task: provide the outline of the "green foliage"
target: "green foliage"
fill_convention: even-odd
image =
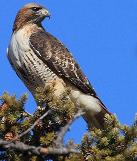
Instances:
[[[52,142],[55,138],[55,133],[53,132],[49,132],[51,133],[45,134],[45,135],[40,137],[40,142],[42,145],[46,145],[47,147],[51,145]]]
[[[40,121],[38,123],[31,131],[19,139],[18,141],[24,142],[26,144],[30,145],[46,147],[51,146],[53,142],[56,138],[56,132],[58,132],[62,126],[64,126],[67,122],[74,114],[74,106],[71,101],[67,99],[67,94],[65,93],[62,94],[61,98],[58,99],[52,96],[52,89],[41,89],[39,88],[37,92],[36,99],[38,103],[38,110],[37,108],[33,115],[28,114],[25,110],[24,106],[28,96],[24,95],[19,99],[17,101],[15,95],[11,96],[7,93],[4,93],[2,97],[1,96],[0,117],[1,121],[0,122],[0,139],[3,139],[7,141],[10,141],[17,137],[33,125],[35,121],[41,117],[48,109],[52,109],[52,113],[47,116],[47,117]],[[20,153],[13,150],[7,150],[5,154],[8,158],[8,160],[23,160],[24,156],[28,158],[30,159],[28,160],[41,160],[41,158],[36,156],[31,156],[27,154],[24,155]],[[59,109],[59,106],[63,108]],[[56,106],[58,108],[53,108]]]
[[[106,115],[105,118],[105,128],[102,130],[94,128],[89,133],[85,135],[80,146],[80,150],[81,154],[79,156],[80,160],[83,161],[127,161],[131,161],[135,160],[135,156],[137,155],[137,127],[136,125],[132,126],[120,125],[119,121],[117,120],[115,116]],[[73,156],[69,157],[69,161],[74,161],[75,155],[71,155]],[[68,161],[68,159],[65,160]]]
[[[27,98],[27,97],[28,96],[24,95],[18,100],[17,101],[15,95],[13,96],[9,96],[8,93],[4,93],[2,97],[1,96],[2,105],[0,111],[0,120],[1,118],[0,127],[0,136],[1,138],[5,136],[6,134],[11,132],[13,135],[14,136],[18,134],[18,133],[22,131],[21,128],[22,130],[22,125],[21,123],[23,118],[26,113],[24,109],[24,105]]]
[[[53,142],[56,138],[56,132],[60,130],[60,127],[64,126],[71,117],[73,117],[76,112],[72,103],[68,98],[67,100],[67,94],[69,94],[69,88],[68,93],[64,93],[60,99],[53,97],[52,93],[52,89],[42,89],[38,88],[37,91],[36,99],[40,108],[35,111],[33,115],[28,114],[25,110],[24,106],[27,99],[27,95],[23,95],[20,99],[17,100],[15,95],[11,97],[8,93],[4,93],[1,98],[0,113],[0,138],[5,140],[10,141],[29,128],[33,125],[35,121],[49,109],[53,111],[52,113],[38,123],[35,128],[25,135],[18,140],[24,142],[25,144],[37,146],[48,147],[53,145]],[[59,161],[135,161],[135,157],[137,154],[137,125],[129,126],[125,125],[121,125],[115,116],[105,115],[105,126],[103,130],[98,129],[94,128],[88,131],[84,136],[81,143],[78,147],[80,154],[72,154],[65,156],[56,156],[54,160]],[[10,161],[22,161],[25,159],[31,161],[43,161],[46,160],[41,157],[43,156],[35,156],[25,153],[18,152],[10,149],[1,154],[1,160]],[[47,103],[45,107],[45,102]]]
[[[50,86],[43,88],[38,87],[36,90],[36,93],[35,98],[37,103],[41,105],[46,102],[47,106],[51,109],[58,112],[63,113],[65,113],[66,117],[71,117],[76,113],[76,109],[73,102],[72,102],[68,96],[70,94],[70,90],[69,88],[61,95],[59,96],[61,97],[57,97],[53,94],[54,92],[54,85],[52,86]]]

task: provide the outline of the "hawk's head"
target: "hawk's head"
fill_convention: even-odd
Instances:
[[[27,24],[32,23],[40,24],[42,20],[46,17],[50,17],[50,15],[48,11],[49,10],[47,10],[43,7],[40,5],[34,3],[30,3],[26,5],[22,8],[21,8],[17,14],[14,24],[13,31],[18,30],[23,27],[23,26]]]

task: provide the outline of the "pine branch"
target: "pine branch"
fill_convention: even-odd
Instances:
[[[63,140],[65,135],[74,121],[78,118],[84,114],[82,110],[74,111],[72,109],[71,104],[66,102],[65,103],[61,100],[54,100],[56,105],[60,107],[65,104],[65,111],[57,113],[54,109],[50,108],[50,103],[47,109],[47,107],[43,109],[37,109],[33,115],[26,113],[24,108],[25,100],[25,96],[18,100],[17,101],[15,96],[11,96],[5,93],[1,100],[0,111],[0,148],[0,152],[4,154],[0,156],[1,157],[6,160],[16,160],[20,161],[27,157],[27,160],[36,161],[52,160],[57,161],[90,161],[101,161],[99,160],[108,161],[121,161],[130,160],[135,161],[137,158],[137,115],[135,116],[135,120],[133,126],[121,125],[114,115],[106,115],[104,119],[105,121],[105,128],[102,130],[95,128],[89,130],[87,134],[83,138],[81,143],[79,146],[72,143],[71,142],[66,145],[63,144]],[[67,116],[67,112],[72,110],[68,115]],[[52,109],[53,113],[51,114]]]
[[[76,146],[68,146],[70,145],[64,146],[63,143],[64,136],[69,129],[72,123],[78,118],[84,114],[82,110],[78,110],[77,114],[70,120],[66,126],[62,127],[60,131],[58,132],[57,137],[57,138],[54,143],[55,143],[55,146],[45,148],[41,146],[35,147],[37,146],[32,146],[22,143],[24,142],[19,142],[18,140],[25,135],[35,128],[36,125],[49,114],[53,111],[49,110],[45,113],[35,121],[33,125],[25,131],[16,137],[12,140],[10,141],[6,141],[2,139],[0,139],[0,147],[5,149],[6,150],[13,150],[21,152],[21,153],[26,152],[31,155],[35,155],[39,156],[40,155],[44,156],[53,155],[67,155],[71,153],[79,153],[79,152],[76,148]]]
[[[49,114],[51,113],[51,110],[48,110],[48,111],[41,116],[41,117],[36,120],[32,126],[22,133],[13,139],[12,142],[16,141],[17,140],[25,135],[35,128],[35,126]]]
[[[57,138],[54,142],[57,147],[62,147],[63,143],[63,139],[65,135],[74,121],[83,115],[84,113],[80,108],[75,116],[74,114],[74,116],[68,123],[64,128],[63,126],[59,132],[58,131]]]
[[[21,142],[11,142],[5,141],[1,139],[0,140],[0,147],[5,149],[9,149],[9,150],[13,149],[22,152],[20,153],[26,152],[32,155],[32,154],[35,155],[41,155],[45,156],[50,155],[66,155],[72,153],[77,153],[79,152],[75,149],[71,149],[67,147],[56,148],[54,147],[44,148],[39,146],[39,147],[27,145]]]

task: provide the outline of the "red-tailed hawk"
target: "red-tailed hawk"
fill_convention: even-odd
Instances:
[[[10,62],[17,74],[25,84],[34,96],[37,87],[44,87],[48,85],[53,82],[55,83],[55,90],[54,95],[58,96],[64,92],[67,87],[71,88],[70,98],[75,104],[85,109],[85,117],[88,121],[90,123],[97,127],[101,128],[103,126],[103,122],[104,114],[109,113],[105,106],[97,96],[89,81],[80,68],[80,67],[66,47],[56,38],[49,33],[45,31],[41,24],[42,20],[46,17],[50,16],[48,11],[43,7],[37,4],[32,3],[24,6],[18,13],[15,20],[13,28],[13,32],[8,51],[8,58]]]

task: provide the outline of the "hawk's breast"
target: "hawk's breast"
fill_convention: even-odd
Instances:
[[[24,28],[15,33],[13,33],[11,41],[8,52],[8,57],[13,67],[18,75],[24,82],[31,91],[33,93],[38,86],[42,86],[42,87],[49,83],[51,81],[57,78],[57,75],[51,71],[45,63],[37,57],[30,47],[29,44],[29,36],[30,36],[27,31]]]

